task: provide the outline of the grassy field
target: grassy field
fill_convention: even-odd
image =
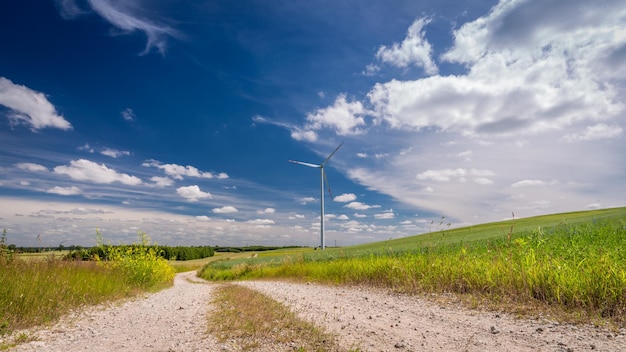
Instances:
[[[174,277],[174,269],[162,258],[158,257],[153,248],[138,245],[133,247],[111,248],[109,254],[110,261],[64,261],[48,253],[44,256],[28,255],[21,258],[6,251],[0,251],[0,335],[20,329],[55,321],[70,310],[86,305],[92,305],[134,295],[140,292],[154,290],[171,285]]]
[[[434,232],[422,235],[351,247],[321,251],[286,254],[282,256],[249,258],[211,263],[203,268],[202,275],[206,279],[221,280],[256,278],[288,278],[336,284],[367,285],[387,288],[411,294],[424,293],[453,293],[470,297],[475,302],[523,307],[536,304],[572,314],[582,319],[605,320],[624,325],[626,313],[626,207],[603,210],[550,215]]]

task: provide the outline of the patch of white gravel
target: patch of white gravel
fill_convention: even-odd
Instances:
[[[626,331],[615,332],[588,326],[574,326],[541,319],[535,320],[517,319],[509,315],[475,311],[458,306],[436,304],[415,296],[402,295],[371,289],[348,287],[332,287],[314,284],[304,284],[281,282],[252,281],[238,283],[263,293],[282,303],[289,305],[300,317],[313,322],[330,332],[338,335],[344,348],[358,348],[362,351],[554,351],[562,352],[577,351],[626,351]]]
[[[55,325],[45,329],[26,331],[27,334],[37,340],[16,346],[12,351],[147,351],[219,351],[224,348],[213,338],[207,335],[206,317],[210,307],[213,286],[196,277],[194,272],[176,274],[173,287],[120,303],[116,303],[87,308],[67,315]]]

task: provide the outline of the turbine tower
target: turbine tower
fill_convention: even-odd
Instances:
[[[320,224],[320,238],[321,244],[320,246],[321,250],[325,250],[324,223],[324,185],[327,184],[329,193],[332,196],[326,174],[324,170],[324,166],[343,144],[343,141],[323,162],[322,164],[315,164],[304,162],[289,160],[289,162],[306,166],[315,168],[319,168],[321,170],[320,193],[320,207],[321,211]]]

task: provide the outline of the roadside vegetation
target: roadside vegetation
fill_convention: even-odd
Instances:
[[[104,246],[107,260],[96,258],[92,261],[68,261],[53,257],[49,257],[36,260],[20,260],[4,246],[7,235],[4,231],[0,247],[0,335],[21,329],[52,322],[72,310],[85,305],[92,305],[121,298],[132,296],[140,292],[155,290],[171,285],[175,272],[166,260],[158,255],[153,246],[149,246],[149,239],[145,233],[139,232],[140,242],[129,246]]]
[[[536,312],[549,311],[582,321],[606,322],[624,326],[626,317],[626,207],[598,211],[561,214],[503,222],[450,230],[440,221],[440,230],[423,235],[380,243],[270,258],[252,258],[211,263],[203,268],[201,277],[211,280],[228,280],[270,278],[284,278],[333,284],[365,285],[386,288],[409,294],[432,293],[452,293],[476,306],[515,307],[521,311],[533,306]]]

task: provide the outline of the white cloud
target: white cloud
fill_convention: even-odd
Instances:
[[[134,121],[136,117],[135,114],[132,109],[128,108],[121,112],[122,117],[127,121]]]
[[[238,212],[238,209],[232,206],[224,206],[220,208],[216,208],[212,209],[212,212],[217,214],[221,214],[234,213]]]
[[[87,151],[89,153],[94,153],[95,151],[87,142],[86,144],[77,148],[77,150],[83,151]]]
[[[358,101],[348,102],[344,93],[336,98],[334,105],[326,108],[318,109],[313,113],[307,114],[307,130],[319,130],[325,127],[332,128],[339,135],[350,135],[359,134],[363,132],[359,127],[365,125],[365,121],[363,117],[367,112],[362,103]]]
[[[62,187],[56,186],[54,187],[49,189],[45,192],[48,193],[62,195],[74,195],[81,194],[81,190],[77,187],[73,186],[69,187]]]
[[[316,202],[317,200],[316,198],[310,197],[304,197],[300,198],[297,198],[296,201],[301,204],[305,205],[312,202]]]
[[[261,209],[257,210],[257,214],[271,214],[275,213],[276,209],[274,208],[264,208],[266,209]]]
[[[42,93],[32,90],[26,86],[15,84],[7,78],[0,77],[0,105],[4,105],[12,111],[7,115],[13,123],[23,123],[30,126],[32,130],[38,130],[44,128],[56,128],[64,130],[68,130],[72,128],[71,124],[61,116],[57,114],[55,107],[49,102],[46,96]]]
[[[207,192],[203,192],[196,184],[191,186],[186,186],[177,188],[177,194],[191,202],[199,201],[199,199],[212,198],[211,194]]]
[[[467,171],[461,168],[455,169],[428,170],[421,173],[415,177],[419,180],[430,180],[440,182],[447,182],[453,179],[457,179],[464,182]]]
[[[380,70],[380,67],[374,64],[367,64],[365,70],[361,73],[365,76],[373,76],[377,74]]]
[[[455,169],[428,170],[417,175],[416,178],[419,180],[428,180],[440,182],[448,182],[454,180],[461,182],[467,182],[466,176],[476,176],[473,181],[480,184],[490,184],[494,182],[485,176],[495,176],[494,172],[490,170],[483,170],[458,168]]]
[[[582,133],[574,133],[565,135],[562,139],[566,142],[586,141],[590,141],[604,139],[609,139],[618,137],[623,134],[623,130],[620,126],[614,125],[608,125],[604,123],[600,123],[592,126],[588,126]]]
[[[108,156],[114,158],[118,158],[122,156],[126,156],[130,155],[130,152],[128,151],[121,151],[114,149],[108,148],[104,148],[100,153],[106,156]]]
[[[174,182],[174,181],[168,177],[153,176],[150,179],[154,184],[157,187],[165,187],[170,186],[175,183]]]
[[[615,57],[626,44],[626,36],[614,34],[624,31],[623,25],[624,7],[615,2],[598,12],[592,3],[577,2],[559,10],[564,12],[559,16],[545,16],[558,11],[546,8],[556,4],[551,2],[519,2],[503,1],[486,16],[465,24],[454,32],[454,43],[451,49],[442,55],[443,60],[464,65],[468,71],[465,75],[436,76],[410,81],[393,81],[377,84],[367,96],[373,106],[378,123],[384,122],[397,129],[418,130],[428,127],[468,134],[511,134],[517,131],[535,133],[560,129],[580,121],[596,121],[614,118],[624,111],[624,104],[620,101],[619,84],[612,83],[626,78],[626,65],[615,59],[607,64],[608,58]],[[616,72],[612,69],[616,65],[620,67]]]
[[[525,180],[519,181],[511,185],[511,187],[516,188],[529,187],[540,186],[544,186],[548,184],[544,181],[540,180],[534,180],[529,179]]]
[[[162,54],[166,53],[167,41],[170,37],[179,37],[180,35],[178,31],[166,25],[157,23],[153,20],[146,18],[145,15],[150,12],[142,8],[142,3],[132,0],[125,1],[103,0],[87,0],[88,5],[99,15],[106,20],[112,25],[125,32],[130,33],[137,31],[143,32],[147,38],[147,43],[143,54],[147,54],[152,48],[156,48]],[[72,19],[87,12],[78,7],[76,2],[71,0],[61,0],[57,2],[60,8],[60,12],[65,19]]]
[[[351,209],[360,210],[365,210],[375,208],[379,208],[382,206],[378,205],[370,205],[360,202],[353,201],[345,205],[344,207]]]
[[[220,173],[216,175],[210,172],[201,171],[194,167],[189,165],[185,166],[174,164],[163,164],[156,160],[146,160],[142,165],[146,167],[155,167],[162,170],[169,176],[173,178],[178,180],[182,180],[186,177],[191,177],[213,179],[211,178],[225,179],[229,177],[226,173]]]
[[[424,27],[431,22],[429,18],[420,18],[413,23],[408,29],[407,36],[401,44],[396,43],[390,48],[381,46],[377,52],[376,56],[380,61],[404,68],[412,64],[423,68],[426,74],[431,75],[437,74],[438,68],[431,58],[432,50],[430,43],[425,38],[425,34]]]
[[[271,225],[276,223],[273,220],[269,219],[255,219],[253,220],[248,220],[247,222],[252,224],[261,225]]]
[[[382,213],[374,214],[374,218],[379,219],[394,219],[395,217],[395,213],[392,211],[394,210],[388,210]]]
[[[44,166],[39,164],[33,163],[20,163],[16,164],[16,166],[21,169],[33,172],[46,172],[49,170]]]
[[[355,194],[349,193],[345,193],[335,197],[334,200],[336,202],[351,202],[355,200],[357,198]]]
[[[62,175],[66,175],[75,180],[84,181],[89,181],[94,183],[107,184],[115,182],[119,182],[123,184],[132,186],[139,185],[143,182],[137,177],[122,173],[119,173],[114,170],[109,168],[103,164],[99,164],[85,159],[80,159],[71,161],[69,166],[58,166],[54,168],[54,172]]]

